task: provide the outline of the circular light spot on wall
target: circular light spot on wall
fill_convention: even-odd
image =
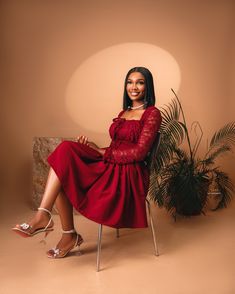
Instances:
[[[124,81],[126,74],[130,68],[137,66],[143,66],[148,68],[153,74],[154,80],[156,99],[156,106],[158,107],[169,102],[172,96],[171,87],[177,92],[180,84],[180,70],[176,61],[170,53],[163,49],[154,45],[145,43],[122,43],[102,50],[91,56],[87,59],[76,69],[69,82],[66,91],[66,104],[67,110],[74,122],[88,130],[100,133],[105,133],[113,118],[122,110],[122,99],[124,87]]]

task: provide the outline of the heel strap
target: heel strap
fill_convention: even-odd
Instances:
[[[47,210],[46,208],[40,207],[39,206],[38,210],[44,211],[48,213],[50,216],[51,217],[52,216],[51,211]]]
[[[47,225],[46,224],[45,230],[48,228],[52,221],[52,216],[51,211],[48,210],[48,209],[41,207],[39,207],[38,210],[41,211],[39,210],[47,212],[49,214],[50,218]]]
[[[76,230],[74,229],[66,231],[65,230],[61,230],[62,233],[76,233]]]

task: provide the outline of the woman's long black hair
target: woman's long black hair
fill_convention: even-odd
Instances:
[[[155,104],[155,96],[153,78],[151,73],[147,68],[143,67],[135,67],[131,69],[130,69],[127,74],[125,80],[124,86],[123,105],[123,109],[125,110],[132,106],[132,102],[127,93],[126,89],[127,81],[129,77],[130,74],[134,72],[140,72],[145,78],[145,84],[146,88],[145,92],[144,101],[145,105],[144,108],[146,108],[149,106],[154,106]]]

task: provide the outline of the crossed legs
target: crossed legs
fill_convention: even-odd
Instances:
[[[69,231],[74,229],[73,208],[67,197],[65,195],[60,182],[56,174],[52,168],[50,168],[45,189],[40,206],[41,207],[46,209],[50,211],[52,210],[54,204],[55,204],[59,214],[62,227],[63,231]],[[48,223],[50,217],[49,214],[42,210],[38,210],[28,224],[31,226],[27,229],[29,233],[33,233],[37,229],[45,227]],[[71,247],[71,245],[75,243],[77,234],[73,232],[74,233],[69,233],[63,234],[61,239],[55,248],[66,250]],[[49,225],[53,227],[53,222]]]

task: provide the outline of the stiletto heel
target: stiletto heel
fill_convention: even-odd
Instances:
[[[48,233],[52,232],[52,230],[49,230],[45,231],[45,233],[44,238],[39,242],[41,243],[46,244],[46,237],[50,234]]]
[[[77,233],[73,228],[72,230],[66,231],[62,230],[62,233],[76,233],[76,240],[75,242],[69,249],[65,250],[58,248],[55,247],[51,249],[47,252],[47,257],[52,258],[62,258],[66,256],[69,252],[78,246],[78,251],[77,255],[81,255],[82,254],[80,250],[80,246],[84,241],[81,235]]]
[[[82,253],[80,247],[80,245],[85,241],[82,239],[80,239],[77,243],[78,248],[76,254],[77,255],[79,256],[83,254]],[[81,238],[81,235],[80,236]]]
[[[13,228],[11,229],[14,231],[18,234],[23,237],[31,237],[39,233],[45,232],[45,236],[44,239],[45,239],[49,232],[53,231],[53,226],[52,215],[50,211],[42,207],[39,207],[38,210],[44,211],[48,213],[50,217],[50,218],[46,226],[42,228],[37,229],[33,232],[32,233],[27,231],[28,229],[32,229],[32,225],[31,227],[28,223],[23,223],[19,225],[17,225]]]

